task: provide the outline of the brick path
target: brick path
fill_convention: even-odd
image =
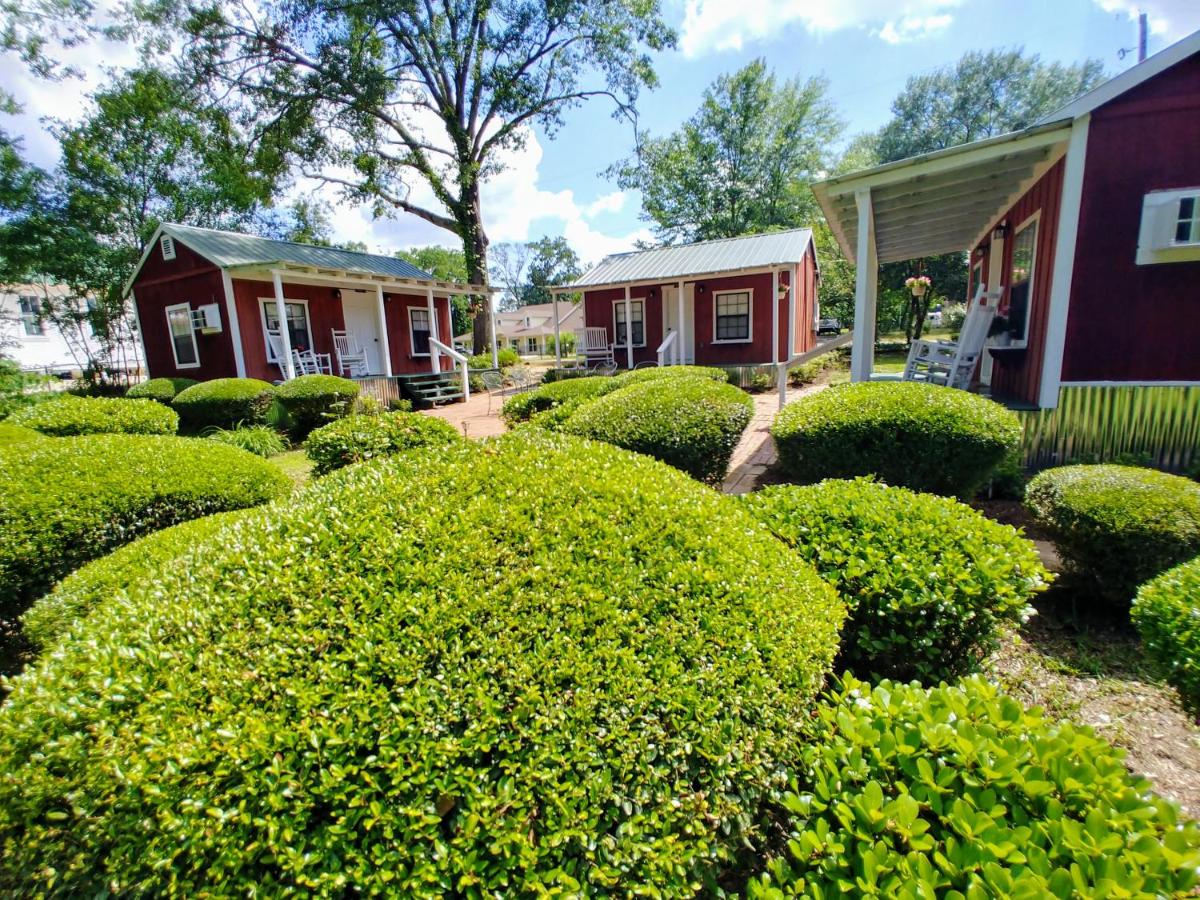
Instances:
[[[776,449],[769,432],[770,425],[778,411],[778,396],[776,392],[754,394],[755,412],[732,456],[728,473],[722,487],[725,493],[738,494],[750,492],[757,487],[759,479],[777,459]],[[789,388],[786,402],[790,403],[801,397],[823,389],[825,385],[811,385],[799,389]]]
[[[425,414],[440,418],[450,423],[466,437],[476,439],[503,434],[508,429],[498,414],[505,400],[512,393],[511,389],[502,396],[498,391],[491,398],[489,414],[489,400],[487,394],[483,392],[472,393],[470,400],[451,404],[421,411]]]

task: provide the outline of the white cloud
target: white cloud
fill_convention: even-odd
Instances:
[[[1173,42],[1195,31],[1200,28],[1200,3],[1195,0],[1093,0],[1104,12],[1125,14],[1131,21],[1136,21],[1140,12],[1145,12],[1148,16],[1151,34],[1168,42]]]
[[[593,218],[603,213],[619,213],[624,206],[627,198],[626,192],[618,190],[601,196],[588,205],[585,214],[588,218]]]
[[[944,29],[952,19],[950,12],[962,4],[964,0],[798,0],[686,0],[685,17],[681,32],[680,46],[686,56],[693,57],[712,51],[740,50],[746,42],[775,36],[788,25],[799,25],[814,34],[826,34],[850,28],[867,29],[888,41],[909,40]]]

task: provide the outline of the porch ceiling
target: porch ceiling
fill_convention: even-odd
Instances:
[[[277,262],[268,265],[254,264],[229,268],[230,277],[270,280],[277,270],[286,281],[314,285],[327,285],[342,288],[361,290],[374,290],[379,286],[389,293],[410,292],[416,294],[424,294],[431,289],[435,296],[440,297],[497,293],[502,289],[489,286],[454,282],[394,277],[351,269],[336,269]]]

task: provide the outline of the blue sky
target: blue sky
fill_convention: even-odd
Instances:
[[[1075,62],[1087,57],[1099,58],[1111,75],[1133,64],[1135,56],[1119,59],[1119,50],[1136,46],[1136,13],[1139,7],[1151,15],[1151,53],[1200,28],[1200,0],[947,0],[663,0],[669,21],[680,33],[680,47],[657,58],[660,89],[644,94],[639,105],[641,126],[659,135],[675,128],[695,110],[704,89],[718,76],[761,55],[780,77],[823,75],[830,82],[830,95],[848,124],[847,136],[881,126],[889,117],[889,106],[908,76],[953,63],[967,50],[1022,46],[1048,60]],[[650,235],[636,194],[621,191],[601,173],[614,161],[630,154],[633,139],[628,123],[614,121],[600,100],[568,112],[564,127],[551,137],[535,128],[524,148],[511,156],[509,169],[484,188],[485,223],[492,242],[565,234],[585,260],[594,261]],[[24,114],[3,124],[24,137],[29,155],[43,165],[53,164],[55,148],[38,120],[45,115],[69,116],[79,109],[83,92],[102,80],[100,65],[133,65],[133,51],[116,45],[94,45],[76,50],[70,60],[89,74],[85,81],[54,85],[34,83],[12,59],[0,58],[0,77],[27,106]],[[367,209],[338,204],[334,220],[337,238],[365,241],[372,249],[388,250],[419,244],[455,244],[454,237],[410,216],[374,222]],[[314,191],[336,204],[336,192],[303,183],[296,190]]]

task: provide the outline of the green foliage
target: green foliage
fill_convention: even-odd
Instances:
[[[1131,617],[1138,629],[1149,655],[1163,667],[1169,680],[1192,708],[1200,709],[1200,557],[1167,571],[1145,584],[1139,589],[1132,606]]]
[[[395,255],[399,258],[407,261],[433,276],[436,280],[463,283],[471,281],[463,251],[436,245],[428,245],[397,251]],[[472,330],[472,321],[469,298],[456,295],[451,298],[452,328],[452,335],[460,335]]]
[[[203,434],[205,438],[236,447],[264,458],[274,456],[287,450],[287,445],[282,436],[274,428],[264,425],[240,425],[232,429],[210,428],[205,430]]]
[[[545,385],[558,381],[587,377],[595,377],[590,370],[582,368],[552,368],[545,371],[541,384]]]
[[[800,387],[815,383],[823,373],[840,365],[843,359],[837,352],[830,352],[802,364],[790,368],[787,373],[788,384],[794,387]]]
[[[1078,465],[1046,470],[1033,478],[1026,489],[1026,504],[1040,525],[1049,531],[1066,567],[1094,591],[1098,597],[1114,604],[1126,605],[1143,582],[1200,553],[1200,485],[1185,478],[1147,469],[1114,465]]]
[[[352,380],[331,375],[313,374],[300,376],[285,382],[276,389],[275,397],[286,412],[293,434],[302,438],[315,428],[351,412],[353,402],[360,392],[360,386]]]
[[[172,402],[184,425],[195,430],[210,426],[229,428],[239,424],[254,425],[265,423],[274,401],[276,390],[270,383],[253,378],[223,378],[199,383],[180,392]]]
[[[888,483],[934,493],[970,497],[1011,450],[1018,446],[1022,428],[1016,415],[990,400],[962,391],[910,382],[865,382],[836,386],[798,400],[779,412],[772,426],[782,468],[789,478],[802,483],[872,474]]]
[[[129,400],[121,398],[85,397],[63,394],[51,400],[21,409],[11,415],[7,421],[11,424],[26,427],[50,436],[66,436],[108,433],[146,434],[174,434],[178,429],[179,417],[173,410],[151,400]]]
[[[38,599],[21,617],[23,631],[33,644],[43,650],[47,649],[76,623],[109,598],[141,582],[153,583],[167,567],[178,566],[179,560],[227,524],[245,517],[247,510],[234,510],[187,521],[144,536],[88,563],[66,577],[49,593]]]
[[[504,402],[501,415],[510,426],[528,420],[535,414],[569,402],[593,399],[617,388],[616,378],[602,376],[589,376],[545,383],[531,390],[516,394]]]
[[[985,491],[987,496],[994,499],[1023,500],[1028,477],[1023,454],[1019,448],[1009,453],[993,472]]]
[[[468,366],[469,370],[474,370],[491,371],[495,368],[492,364],[492,358],[490,352],[473,355],[468,358]]]
[[[1049,575],[1042,565],[1035,547],[1012,527],[996,523],[958,501],[860,480],[830,481],[811,486],[775,486],[747,495],[745,501],[751,512],[836,589],[850,608],[836,667],[866,678],[918,679],[928,685],[969,673],[996,645],[1001,626],[1022,622],[1031,612],[1030,599],[1045,588]]]
[[[30,388],[35,387],[44,378],[24,372],[15,361],[0,357],[0,420],[19,409],[44,400],[47,396],[45,392],[31,392]]]
[[[1200,865],[1200,829],[1169,802],[1153,795],[1149,781],[1126,770],[1121,753],[1086,728],[1053,724],[977,676],[958,685],[925,689],[886,682],[873,688],[848,678],[821,711],[798,783],[782,800],[790,820],[788,849],[747,892],[750,898],[877,896],[909,900],[933,897],[1180,897],[1190,894]]]
[[[647,380],[606,394],[580,408],[562,427],[567,432],[607,442],[623,448],[653,456],[709,484],[719,485],[725,475],[732,454],[753,413],[753,400],[738,388],[701,377],[678,377]],[[579,382],[561,382],[565,385]]]
[[[374,416],[349,416],[311,432],[305,445],[306,456],[314,463],[314,474],[321,475],[348,465],[421,447],[442,447],[457,443],[462,439],[454,427],[442,419],[411,412],[392,412]]]
[[[272,465],[243,451],[209,441],[162,436],[96,435],[21,443],[6,450],[5,466],[0,467],[0,614],[46,591],[53,582],[87,562],[148,532],[203,515],[260,504],[288,492],[291,482]]]
[[[583,270],[578,256],[565,237],[545,237],[525,243],[504,243],[492,245],[490,252],[492,282],[503,288],[507,305],[514,308],[532,304],[543,304],[553,302],[555,298],[549,293],[548,287],[569,282],[578,277]],[[577,302],[578,298],[559,297],[559,303]],[[553,339],[548,350],[553,353]]]
[[[0,890],[74,895],[171,893],[444,896],[651,894],[664,898],[716,893],[718,877],[746,852],[759,852],[767,825],[765,805],[803,744],[802,730],[829,665],[842,612],[835,595],[732,501],[647,458],[530,429],[487,444],[430,449],[338,472],[267,514],[230,526],[150,584],[141,581],[93,611],[86,625],[19,678],[0,716]]]
[[[188,378],[159,377],[131,386],[126,393],[126,397],[134,399],[151,399],[168,405],[179,392],[199,383],[197,380]]]
[[[33,430],[13,423],[9,421],[0,421],[0,447],[43,439],[42,435]]]
[[[500,348],[497,353],[497,358],[499,365],[502,369],[518,365],[521,361],[519,354],[514,348]]]
[[[624,372],[614,377],[614,389],[666,378],[675,378],[696,377],[708,379],[722,384],[729,383],[729,373],[720,368],[692,365],[674,365],[659,367],[649,367]]]

